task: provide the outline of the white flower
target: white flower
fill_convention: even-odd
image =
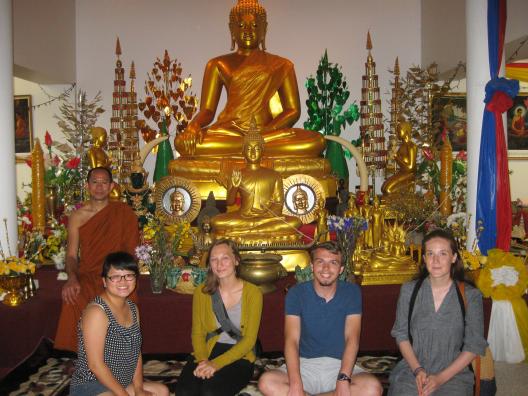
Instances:
[[[491,269],[491,274],[493,282],[491,287],[495,287],[503,283],[507,287],[516,285],[519,279],[519,273],[514,267],[510,266],[502,266],[502,267]]]

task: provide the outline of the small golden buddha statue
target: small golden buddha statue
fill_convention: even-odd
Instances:
[[[107,140],[107,133],[105,129],[101,127],[91,127],[90,132],[92,139],[92,146],[88,150],[86,155],[89,163],[90,168],[101,167],[111,168],[111,163],[110,159],[104,150],[106,148]]]
[[[398,167],[398,169],[394,175],[385,180],[381,188],[384,195],[389,195],[395,192],[403,190],[413,185],[415,179],[417,167],[416,163],[417,153],[417,147],[411,138],[411,124],[406,121],[400,121],[397,128],[397,137],[402,141],[394,159]]]
[[[355,217],[360,216],[360,211],[356,205],[356,201],[355,203],[356,198],[353,194],[349,194],[348,200],[348,204],[347,208],[344,213],[344,217]]]
[[[318,242],[322,242],[331,240],[327,222],[328,216],[328,211],[325,207],[325,199],[321,196],[318,202],[318,214],[316,228],[314,235],[316,236]]]
[[[179,190],[175,189],[170,195],[170,209],[173,214],[176,215],[180,216],[184,214],[185,197],[184,196]]]
[[[244,138],[243,153],[247,165],[241,170],[234,169],[226,182],[227,194],[226,205],[234,205],[237,194],[240,194],[240,208],[236,211],[220,214],[212,218],[211,224],[216,238],[228,237],[243,243],[256,242],[289,241],[297,241],[299,237],[296,230],[301,225],[301,221],[295,217],[282,215],[284,196],[282,178],[278,172],[260,165],[264,146],[263,136],[255,129],[251,129]]]
[[[107,131],[102,127],[93,127],[89,130],[92,137],[92,146],[88,150],[86,154],[90,168],[101,167],[105,167],[111,170],[111,161],[105,150],[107,142]],[[121,196],[121,187],[114,181],[114,186],[110,194],[110,200],[119,200]]]
[[[383,239],[381,242],[381,250],[376,251],[371,258],[371,268],[380,269],[392,269],[399,268],[403,265],[408,265],[414,263],[411,257],[406,255],[406,245],[405,247],[406,232],[402,226],[396,222],[391,225],[389,224],[384,227]]]
[[[372,242],[372,248],[377,248],[381,246],[381,242],[383,237],[383,231],[385,216],[385,210],[380,207],[380,201],[377,195],[374,198],[371,213],[370,229],[371,237],[370,241]]]

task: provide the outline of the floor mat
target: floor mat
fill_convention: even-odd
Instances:
[[[68,396],[70,378],[73,371],[73,360],[69,358],[50,357],[36,372],[32,374],[14,390],[8,393],[11,396]],[[172,390],[185,363],[185,360],[151,360],[145,359],[144,366],[144,375],[147,380],[163,382]],[[364,370],[378,376],[386,388],[388,374],[398,359],[392,356],[360,356],[357,362]],[[247,387],[242,390],[240,394],[255,396],[262,396],[257,387],[257,381],[263,371],[276,368],[284,363],[284,357],[264,357],[257,360],[253,379]]]

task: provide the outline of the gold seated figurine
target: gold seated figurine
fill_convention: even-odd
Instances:
[[[277,242],[295,242],[300,239],[296,229],[301,226],[301,221],[295,217],[282,215],[284,196],[282,177],[278,172],[260,165],[264,144],[263,138],[256,129],[251,128],[244,138],[243,153],[247,165],[242,170],[233,170],[227,180],[219,180],[226,186],[227,192],[226,204],[234,205],[237,194],[240,194],[240,206],[238,210],[214,216],[211,220],[213,232],[217,239],[227,237],[243,244],[267,244]]]
[[[383,226],[383,235],[380,248],[374,250],[367,253],[360,254],[362,283],[366,285],[379,284],[400,284],[412,278],[417,273],[417,266],[412,257],[407,254],[407,248],[405,244],[406,236],[406,232],[403,227],[396,222],[391,225],[386,222]]]
[[[111,160],[105,151],[107,143],[107,133],[105,129],[101,127],[91,127],[90,132],[92,139],[92,146],[87,151],[86,155],[90,169],[98,167],[104,167],[112,171],[112,164]],[[119,184],[114,181],[114,185],[110,193],[110,200],[119,200],[121,197],[121,188]]]
[[[214,58],[208,62],[203,76],[200,109],[183,133],[176,136],[175,147],[181,156],[169,164],[169,174],[203,182],[214,179],[224,172],[243,166],[242,148],[244,137],[248,132],[251,118],[255,118],[257,127],[264,140],[266,156],[263,160],[265,166],[275,170],[285,177],[294,174],[305,173],[320,179],[331,175],[328,161],[320,157],[325,147],[324,137],[320,133],[292,127],[300,116],[300,101],[294,66],[290,60],[265,52],[265,37],[267,26],[266,10],[255,0],[239,0],[230,12],[229,21],[233,49],[237,46],[237,51]],[[227,98],[226,106],[212,125],[223,89],[226,88]],[[209,183],[217,198],[223,198],[220,190]],[[327,189],[333,194],[335,190],[334,181]],[[203,195],[207,196],[208,190],[199,186]]]
[[[411,123],[404,121],[400,121],[397,128],[397,136],[402,142],[396,154],[394,159],[397,165],[398,169],[395,174],[385,180],[381,188],[383,195],[387,196],[396,192],[404,191],[410,187],[414,192],[417,167],[416,161],[417,157],[417,145],[412,141],[411,132]]]

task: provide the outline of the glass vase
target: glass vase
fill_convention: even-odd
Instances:
[[[162,271],[151,271],[150,276],[150,280],[151,290],[153,294],[161,294],[165,286],[166,277],[164,272]]]

